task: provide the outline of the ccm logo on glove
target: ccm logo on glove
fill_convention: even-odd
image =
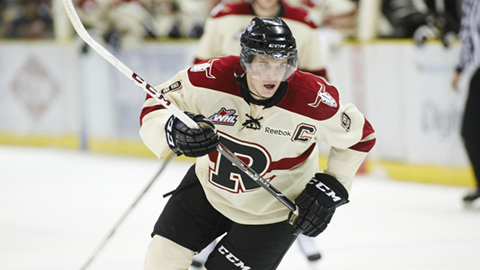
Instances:
[[[308,184],[313,185],[318,189],[323,192],[329,197],[331,197],[334,202],[336,202],[342,200],[342,198],[341,197],[336,195],[336,193],[326,185],[318,180],[314,178],[310,180]],[[317,182],[318,181],[318,184]]]
[[[305,188],[295,200],[295,203],[298,209],[298,215],[293,222],[293,234],[303,233],[304,235],[313,237],[318,235],[325,230],[333,215],[337,207],[348,202],[348,192],[340,182],[330,175],[322,173],[317,173],[307,184]]]

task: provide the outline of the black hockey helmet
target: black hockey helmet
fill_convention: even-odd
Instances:
[[[240,39],[241,45],[240,62],[245,70],[253,60],[254,56],[258,55],[276,59],[287,59],[290,70],[286,77],[289,77],[297,67],[298,57],[296,46],[296,42],[289,27],[282,19],[278,18],[264,19],[257,17],[253,18],[248,26],[242,34]]]

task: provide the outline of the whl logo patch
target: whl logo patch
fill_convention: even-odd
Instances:
[[[208,118],[212,123],[216,124],[232,126],[237,122],[237,115],[235,115],[236,111],[234,109],[228,110],[224,107],[222,107],[219,111]]]

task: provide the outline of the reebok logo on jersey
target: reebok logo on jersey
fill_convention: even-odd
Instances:
[[[317,94],[316,99],[313,103],[309,103],[308,105],[312,107],[316,108],[321,104],[319,103],[323,103],[331,107],[337,107],[337,104],[335,100],[329,93],[325,91],[325,85],[321,84],[322,83],[317,82],[320,86],[320,88]]]
[[[278,129],[267,127],[265,127],[265,133],[274,135],[290,137],[292,136],[292,132],[290,131],[283,130],[276,128]]]
[[[233,254],[228,251],[230,250],[226,249],[222,244],[218,249],[218,252],[223,255],[225,255],[225,258],[229,261],[235,266],[240,269],[245,270],[249,270],[252,268],[248,266],[247,266]]]
[[[211,121],[211,122],[215,124],[232,126],[236,123],[238,115],[235,115],[236,111],[234,109],[228,110],[226,108],[222,107],[218,112],[207,118]]]

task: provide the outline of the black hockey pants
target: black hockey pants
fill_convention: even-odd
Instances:
[[[178,188],[173,193],[155,225],[152,235],[160,235],[175,242],[184,247],[194,251],[200,251],[218,237],[226,233],[224,237],[219,241],[205,263],[205,267],[210,270],[229,270],[248,269],[269,270],[276,269],[284,256],[296,238],[292,233],[292,226],[286,221],[277,223],[260,225],[248,225],[235,223],[218,212],[209,202],[195,173],[195,168],[193,165],[185,176]]]

